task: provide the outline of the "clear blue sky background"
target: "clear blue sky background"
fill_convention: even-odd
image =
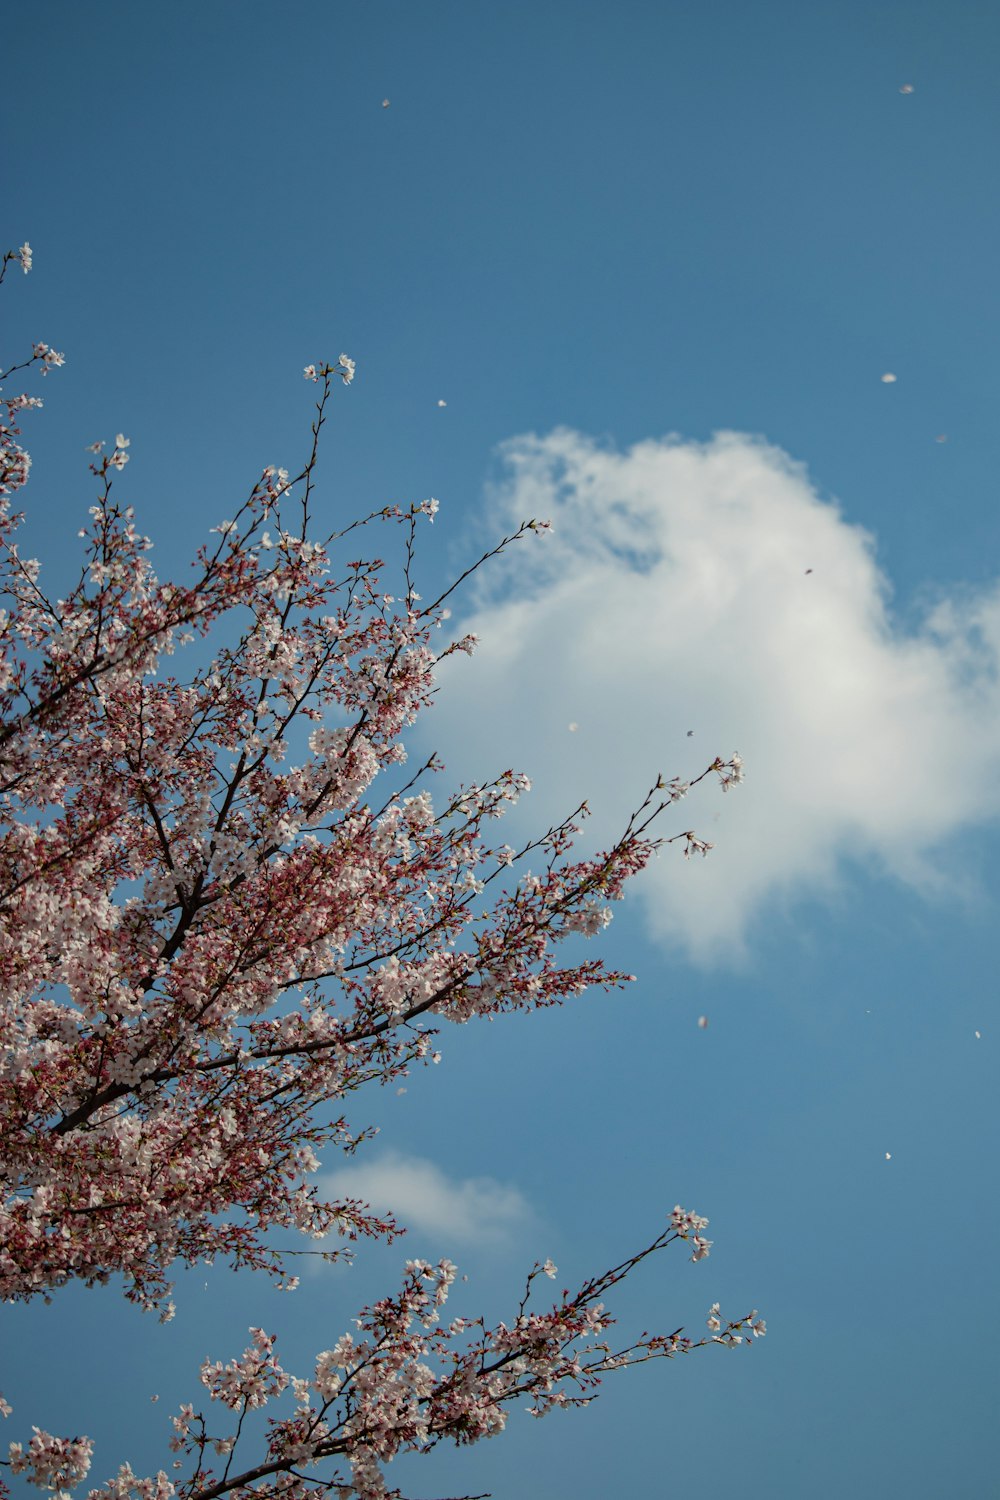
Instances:
[[[731,0],[292,3],[34,4],[6,16],[4,246],[32,242],[37,269],[4,291],[4,355],[42,338],[67,354],[30,429],[32,542],[58,579],[90,497],[84,445],[123,430],[133,442],[126,485],[167,575],[269,464],[299,460],[310,410],[302,365],[348,351],[359,377],[337,402],[322,472],[330,517],[435,494],[443,508],[423,552],[428,593],[502,525],[496,445],[563,426],[618,449],[671,432],[702,442],[720,428],[759,435],[807,466],[816,491],[873,534],[893,594],[891,632],[906,632],[927,600],[985,598],[997,579],[997,9],[976,0]],[[641,979],[627,994],[447,1036],[443,1066],[413,1080],[406,1095],[358,1101],[384,1129],[370,1160],[432,1163],[444,1217],[415,1230],[404,1253],[451,1254],[471,1276],[459,1310],[504,1315],[535,1256],[555,1258],[566,1284],[651,1238],[676,1200],[710,1216],[717,1248],[697,1267],[676,1253],[639,1277],[618,1305],[624,1329],[702,1327],[709,1303],[765,1313],[768,1339],[738,1355],[716,1351],[618,1376],[591,1410],[537,1423],[517,1416],[503,1439],[402,1472],[406,1493],[586,1500],[697,1487],[700,1497],[979,1497],[995,1492],[997,881],[996,801],[989,692],[997,644],[984,625],[962,667],[976,690],[954,718],[954,752],[943,772],[918,778],[909,816],[853,859],[846,813],[821,880],[804,880],[797,899],[762,886],[739,943],[712,962],[652,920],[654,896],[620,910],[606,947]],[[166,1461],[167,1414],[194,1391],[197,1362],[238,1352],[250,1322],[277,1330],[292,1369],[334,1341],[364,1298],[391,1286],[401,1254],[390,1250],[346,1273],[310,1276],[292,1297],[222,1271],[180,1277],[177,1320],[162,1328],[107,1289],[61,1293],[50,1307],[5,1309],[3,1389],[17,1408],[4,1439],[38,1426],[96,1437],[95,1482],[128,1458],[141,1473]],[[983,813],[949,812],[927,857],[948,879],[911,878],[899,849],[969,779]],[[528,772],[545,701],[544,679],[501,705]],[[694,772],[686,701],[649,771]],[[710,756],[752,743],[754,698],[724,719],[727,739],[691,741]],[[493,1236],[454,1218],[481,1178],[499,1209]],[[671,705],[673,677],[650,666],[648,632],[637,619],[649,697]],[[751,818],[769,785],[760,754],[738,796]],[[721,672],[692,615],[689,652],[707,682]],[[465,771],[461,713],[445,715],[445,757]],[[749,663],[762,685],[781,675],[774,646]],[[602,712],[583,665],[578,682],[592,720]]]

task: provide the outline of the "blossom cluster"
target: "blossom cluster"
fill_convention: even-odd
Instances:
[[[33,1435],[26,1451],[20,1442],[11,1442],[8,1449],[8,1464],[14,1474],[27,1474],[30,1482],[38,1487],[55,1490],[72,1488],[84,1479],[89,1471],[93,1448],[89,1439],[79,1437],[71,1439],[56,1437],[34,1426]]]
[[[723,1325],[716,1303],[708,1316],[709,1336],[694,1340],[679,1329],[668,1335],[646,1335],[621,1348],[608,1341],[614,1322],[603,1302],[607,1293],[644,1259],[705,1227],[706,1220],[677,1208],[663,1234],[636,1255],[546,1307],[532,1305],[538,1277],[555,1278],[557,1268],[548,1260],[531,1269],[515,1319],[488,1328],[482,1319],[444,1318],[443,1310],[457,1273],[451,1261],[408,1260],[400,1292],[363,1309],[351,1330],[317,1356],[311,1376],[294,1376],[278,1362],[273,1335],[254,1327],[243,1355],[226,1363],[205,1361],[200,1376],[211,1400],[231,1413],[231,1427],[186,1402],[171,1420],[174,1475],[191,1460],[191,1476],[169,1480],[164,1473],[140,1482],[126,1465],[110,1483],[90,1493],[89,1500],[122,1500],[126,1495],[159,1500],[248,1492],[267,1497],[335,1492],[369,1500],[386,1500],[385,1468],[401,1451],[426,1452],[444,1438],[464,1446],[503,1431],[511,1404],[524,1404],[533,1416],[593,1401],[605,1374],[654,1359],[670,1359],[716,1343],[732,1348],[765,1334],[756,1312]],[[284,1398],[295,1402],[290,1415],[271,1418],[266,1454],[244,1469],[241,1445],[244,1414]]]
[[[325,364],[318,367],[313,363],[306,365],[303,370],[304,378],[313,382],[317,382],[322,378],[328,378],[331,374],[340,376],[345,385],[349,385],[354,379],[356,368],[355,361],[343,352],[339,357],[337,363],[333,366]]]

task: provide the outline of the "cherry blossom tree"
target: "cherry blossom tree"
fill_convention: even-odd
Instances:
[[[327,1201],[313,1183],[321,1151],[354,1151],[363,1139],[345,1113],[351,1096],[437,1062],[440,1026],[562,1003],[590,986],[619,987],[630,978],[564,940],[598,934],[627,883],[662,842],[707,853],[693,829],[656,838],[651,826],[689,787],[659,778],[611,849],[588,859],[572,855],[585,807],[515,850],[489,831],[529,784],[512,770],[433,800],[426,782],[442,769],[433,756],[411,773],[401,737],[430,702],[437,664],[475,639],[448,639],[446,599],[475,568],[514,545],[535,544],[545,523],[529,519],[428,604],[415,589],[416,539],[438,504],[392,505],[323,536],[314,520],[319,441],[334,394],[354,380],[354,361],[344,356],[304,370],[317,392],[307,459],[297,475],[269,466],[211,533],[184,583],[160,583],[131,509],[118,499],[130,441],[92,445],[94,486],[78,578],[62,600],[45,593],[38,563],[19,551],[13,498],[29,477],[18,424],[42,403],[37,395],[4,395],[0,437],[0,1062],[0,1293],[5,1301],[50,1297],[65,1283],[120,1281],[128,1298],[170,1317],[170,1267],[222,1259],[294,1284],[274,1231],[293,1229],[317,1242],[313,1253],[337,1260],[361,1237],[392,1239],[402,1227],[356,1200]],[[709,1253],[705,1219],[678,1207],[646,1248],[546,1306],[537,1289],[556,1267],[536,1263],[509,1323],[442,1315],[455,1267],[408,1260],[399,1290],[370,1306],[304,1378],[281,1368],[272,1336],[257,1328],[243,1357],[201,1367],[210,1416],[191,1403],[173,1418],[171,1471],[140,1479],[127,1464],[91,1497],[206,1500],[219,1496],[387,1495],[384,1467],[396,1454],[498,1433],[510,1402],[526,1399],[535,1413],[591,1400],[605,1372],[715,1343],[735,1347],[765,1332],[756,1312],[727,1323],[713,1306],[704,1337],[652,1333],[615,1345],[603,1299],[639,1262],[683,1238],[698,1261]],[[11,1443],[5,1466],[45,1490],[70,1491],[87,1477],[92,1445],[36,1429],[28,1445]],[[64,356],[42,342],[6,372],[50,373]],[[265,1438],[248,1454],[247,1414],[283,1400]],[[743,778],[736,755],[706,768],[726,788]],[[5,255],[0,276],[33,263],[29,245]]]

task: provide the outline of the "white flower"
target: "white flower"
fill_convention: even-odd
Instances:
[[[683,854],[687,860],[694,854],[699,853],[705,857],[714,846],[711,842],[699,838],[690,830],[683,835],[686,841]]]
[[[317,381],[318,379],[318,373],[315,364],[308,364],[304,369],[304,378],[308,380]]]
[[[345,385],[350,384],[354,377],[356,365],[354,361],[343,353],[339,357],[338,364],[339,368],[338,371],[341,375]]]
[[[42,360],[42,374],[46,376],[50,368],[64,366],[65,356],[41,341],[33,346],[34,357]]]
[[[26,274],[32,269],[32,251],[29,243],[25,242],[20,248],[18,254],[24,273]]]
[[[741,784],[745,779],[742,759],[738,752],[734,752],[729,762],[718,761],[715,766],[721,782],[722,789],[725,793],[731,786]]]

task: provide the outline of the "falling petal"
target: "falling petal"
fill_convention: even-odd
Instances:
[[[981,1039],[981,1032],[977,1029],[974,1034],[976,1039]]]
[[[940,444],[948,442],[948,435],[945,433],[941,433],[935,436],[935,442]]]
[[[885,1156],[885,1160],[889,1161],[889,1160],[893,1159],[891,1157],[891,1153],[886,1151]]]
[[[440,409],[446,407],[447,403],[444,399],[440,399],[437,401],[437,405]]]
[[[908,83],[901,86],[899,89],[900,94],[909,95],[914,92],[914,85]]]
[[[579,725],[574,721],[569,723],[568,728],[570,732],[577,732]]]
[[[881,377],[882,383],[889,384],[897,382],[897,376],[891,372],[885,372]]]
[[[697,1024],[700,1029],[707,1029],[709,1024],[707,1016],[703,1015],[699,1017]]]
[[[390,106],[390,101],[387,97],[382,100],[382,108],[385,109]]]

